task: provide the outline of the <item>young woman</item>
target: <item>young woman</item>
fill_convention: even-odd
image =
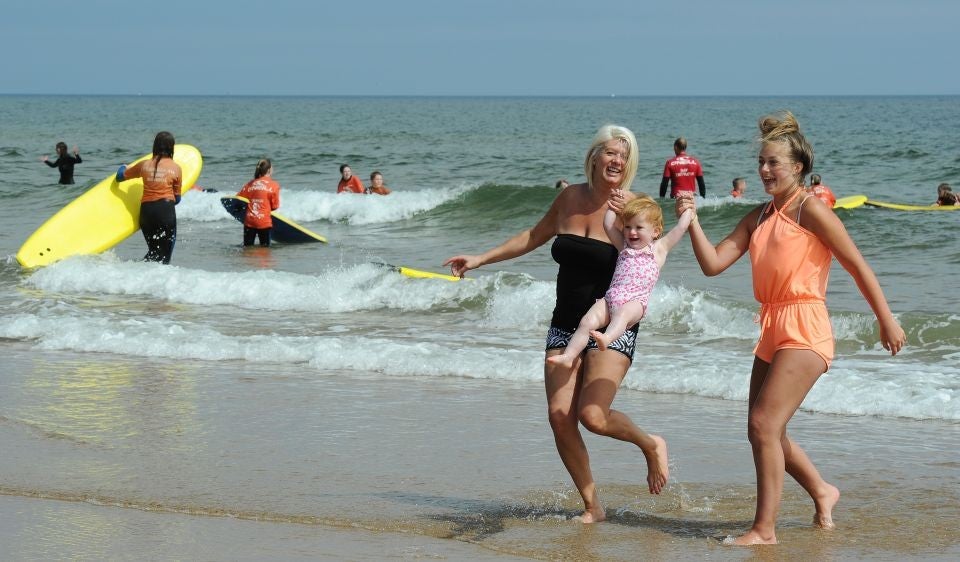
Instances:
[[[754,293],[761,305],[760,330],[750,382],[748,433],[753,452],[757,478],[757,508],[752,528],[731,543],[741,545],[777,543],[775,528],[782,492],[785,470],[807,491],[815,505],[814,525],[833,529],[832,510],[839,499],[840,490],[825,481],[802,449],[786,433],[787,424],[817,380],[828,369],[834,356],[834,342],[825,300],[829,268],[834,256],[852,277],[879,321],[880,344],[894,355],[905,345],[905,333],[891,313],[878,281],[836,215],[820,200],[804,191],[804,179],[813,166],[813,151],[790,112],[760,118],[759,177],[771,201],[750,211],[716,247],[707,238],[696,217],[689,229],[694,252],[703,272],[710,277],[723,272],[748,251],[751,259]],[[686,196],[676,201],[677,214],[696,207],[693,197]]]

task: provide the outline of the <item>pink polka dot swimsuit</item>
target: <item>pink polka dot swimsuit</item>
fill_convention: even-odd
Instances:
[[[605,295],[606,302],[611,311],[615,310],[627,302],[634,300],[640,301],[646,310],[649,298],[659,277],[660,270],[653,252],[653,243],[641,249],[624,248],[619,254],[611,283]]]

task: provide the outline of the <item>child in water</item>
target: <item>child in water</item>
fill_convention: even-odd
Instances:
[[[639,322],[645,313],[649,299],[670,250],[677,244],[689,227],[694,214],[689,211],[683,213],[674,228],[662,238],[663,216],[659,204],[647,195],[641,194],[624,205],[622,192],[616,191],[611,198],[604,219],[604,226],[608,236],[619,252],[613,277],[604,298],[597,301],[584,316],[562,354],[546,357],[548,363],[570,366],[586,347],[591,336],[600,350],[605,350],[610,343],[621,337],[626,330]],[[621,208],[622,231],[616,228],[617,209]],[[604,333],[598,330],[606,325]]]

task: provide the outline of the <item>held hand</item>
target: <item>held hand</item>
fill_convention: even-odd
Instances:
[[[459,255],[447,259],[443,264],[444,266],[449,265],[452,275],[463,278],[465,273],[480,266],[479,259],[477,256],[469,255]]]
[[[610,200],[609,198],[608,203],[608,207],[613,211],[619,215],[622,211],[625,206],[626,202],[625,197],[622,190],[616,189],[611,192]]]
[[[902,350],[906,342],[906,335],[900,324],[891,318],[887,323],[880,322],[880,340],[883,348],[891,352],[891,355],[895,355]]]
[[[675,201],[675,212],[678,219],[687,209],[692,210],[695,217],[696,213],[696,204],[693,195],[685,192],[684,194],[678,195]]]

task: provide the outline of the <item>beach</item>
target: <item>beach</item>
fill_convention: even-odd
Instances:
[[[907,213],[862,207],[837,213],[875,271],[909,341],[894,358],[880,347],[872,314],[846,272],[835,263],[827,296],[839,355],[788,426],[826,478],[842,491],[832,533],[812,528],[813,505],[794,481],[786,479],[776,547],[733,549],[720,542],[749,528],[755,504],[754,468],[746,435],[746,395],[757,327],[748,264],[741,262],[716,279],[702,276],[686,239],[671,253],[640,329],[638,352],[613,406],[668,442],[671,476],[663,495],[649,495],[643,455],[632,445],[584,433],[608,522],[586,526],[574,520],[582,505],[557,455],[547,420],[542,379],[543,342],[553,305],[556,270],[548,245],[520,258],[477,270],[462,282],[404,277],[379,262],[441,273],[444,258],[489,248],[535,222],[554,198],[557,177],[580,178],[583,154],[597,126],[616,121],[636,130],[642,158],[634,191],[653,192],[678,129],[691,140],[690,152],[702,158],[708,187],[699,218],[712,239],[724,235],[748,209],[765,201],[755,174],[754,126],[758,111],[792,107],[818,150],[816,169],[839,196],[860,192],[881,200],[930,203],[937,183],[956,177],[960,112],[957,98],[617,98],[289,98],[0,96],[4,129],[0,256],[0,353],[0,541],[3,559],[261,559],[636,560],[717,559],[950,560],[960,558],[960,402],[960,318],[942,286],[960,272],[960,250],[942,242],[956,228],[960,213]],[[144,242],[139,232],[103,255],[71,258],[37,270],[22,269],[13,257],[21,244],[47,218],[122,164],[147,153],[154,131],[165,128],[205,156],[199,184],[217,192],[188,192],[178,207],[178,238],[171,266],[143,263]],[[240,190],[260,157],[272,157],[284,214],[331,242],[241,249],[241,226],[221,206],[219,197]],[[361,177],[380,169],[393,193],[387,197],[336,196],[337,166],[347,161]],[[56,174],[37,160],[61,138],[83,154],[75,186],[56,186]],[[744,200],[728,197],[730,178],[749,178]],[[675,219],[664,201],[668,229]]]
[[[629,444],[587,436],[609,521],[589,527],[571,520],[581,507],[551,446],[538,387],[497,382],[359,379],[334,374],[318,379],[276,374],[275,369],[225,365],[206,369],[206,376],[153,368],[126,379],[117,375],[132,370],[127,361],[106,360],[85,380],[76,380],[76,364],[69,360],[15,365],[16,373],[42,373],[62,390],[75,387],[68,405],[54,388],[34,388],[33,399],[20,401],[21,420],[2,420],[5,443],[0,528],[13,559],[122,557],[131,552],[155,552],[160,558],[248,559],[268,558],[413,559],[543,559],[622,560],[643,559],[750,558],[750,549],[730,549],[719,541],[750,523],[754,494],[749,446],[743,436],[744,405],[719,399],[626,392],[614,404],[643,426],[669,439],[672,481],[658,498],[646,492],[643,456]],[[955,424],[798,413],[789,429],[843,494],[835,513],[838,529],[830,533],[811,528],[812,504],[796,484],[788,481],[780,520],[778,557],[824,559],[953,559],[960,551],[955,523],[960,513],[960,465],[953,449],[959,435]],[[2,390],[4,411],[9,411],[13,389],[36,387],[36,380],[7,376]],[[279,391],[294,385],[299,392]]]

